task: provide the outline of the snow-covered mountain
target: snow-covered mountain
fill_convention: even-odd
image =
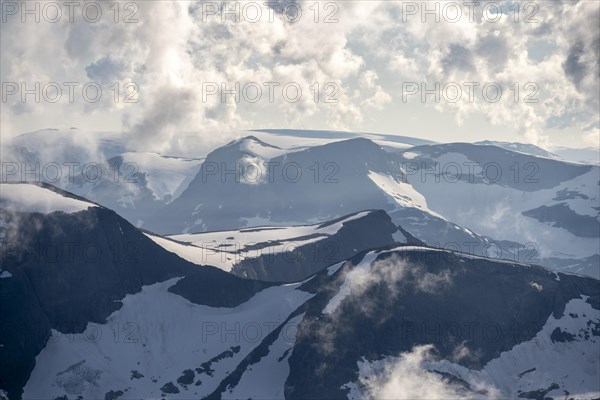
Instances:
[[[169,252],[109,209],[46,185],[15,184],[2,186],[2,252],[0,332],[0,386],[12,398],[28,398],[226,398],[381,398],[395,385],[404,388],[407,397],[467,397],[516,398],[560,397],[591,398],[599,396],[600,285],[596,279],[553,272],[540,267],[485,258],[411,244],[392,244],[382,249],[361,251],[353,257],[330,266],[299,283],[269,284],[239,278],[214,268],[192,264]],[[368,217],[357,215],[319,226],[284,229],[284,235],[294,236],[300,230],[339,229]],[[69,243],[96,245],[96,252],[60,251],[53,257],[35,248],[67,248]],[[259,232],[258,239],[269,243],[271,232]]]
[[[597,165],[600,164],[600,149],[591,147],[585,148],[577,148],[557,147],[551,152],[531,144],[513,142],[487,141],[475,142],[475,144],[487,145],[491,145],[507,149],[509,150],[546,158],[559,159],[564,161],[585,164]]]
[[[69,189],[79,194],[90,198],[109,208],[113,209],[137,226],[143,225],[144,221],[178,196],[187,186],[200,167],[202,160],[177,157],[167,157],[152,153],[126,152],[110,159],[102,165],[111,173],[90,185],[82,184],[75,187],[69,185]]]
[[[413,243],[418,242],[400,227],[393,224],[390,217],[383,210],[371,210],[357,213],[320,224],[285,227],[257,227],[231,231],[220,231],[175,235],[164,237],[148,233],[146,234],[159,245],[189,261],[201,265],[213,265],[239,276],[265,281],[292,282],[304,279],[330,265],[347,259],[364,249],[374,248],[402,243]]]
[[[555,155],[533,145],[487,141],[476,144],[460,143],[440,144],[408,137],[365,133],[286,130],[260,130],[206,154],[202,152],[193,157],[175,157],[136,151],[118,135],[107,133],[91,133],[70,130],[35,132],[19,136],[3,144],[3,181],[44,180],[53,176],[52,162],[61,164],[62,179],[49,182],[116,211],[133,224],[163,235],[218,230],[240,229],[267,225],[288,226],[322,222],[369,209],[381,209],[388,213],[394,223],[430,245],[499,258],[539,263],[555,269],[600,276],[598,217],[600,207],[598,190],[599,166],[564,162]],[[40,162],[37,175],[26,172]],[[71,171],[64,163],[77,163]],[[98,169],[103,175],[95,180]]]
[[[292,148],[298,150],[343,140],[362,138],[371,140],[386,149],[391,151],[402,150],[418,145],[431,144],[435,143],[434,141],[413,137],[361,132],[333,131],[299,130],[291,129],[264,129],[252,131],[249,133],[265,142],[285,148]]]
[[[565,269],[594,276],[600,276],[598,265],[600,197],[597,192],[600,175],[598,166],[575,164],[546,157],[538,157],[488,144],[425,144],[391,152],[370,140],[361,137],[311,147],[281,148],[251,136],[233,142],[210,153],[195,177],[181,196],[161,210],[143,226],[149,230],[165,234],[220,230],[268,225],[283,226],[322,221],[372,208],[386,210],[392,221],[429,245],[498,258],[540,263],[560,270]]]
[[[133,151],[125,140],[117,134],[102,132],[84,132],[74,129],[68,130],[43,130],[21,135],[4,142],[2,146],[2,182],[17,182],[22,181],[45,182],[90,199],[116,211],[133,224],[141,225],[145,219],[178,196],[187,186],[200,167],[203,158],[195,158],[164,156],[156,153]]]
[[[568,268],[574,272],[599,276],[600,268],[596,262],[590,265],[589,260],[597,259],[600,246],[600,170],[599,166],[575,164],[544,157],[537,157],[490,145],[478,145],[462,143],[419,145],[400,154],[407,169],[407,180],[415,190],[422,194],[431,209],[457,224],[499,241],[509,240],[521,243],[536,251],[535,257],[528,260],[557,268]]]
[[[480,145],[488,145],[503,148],[514,152],[518,152],[535,156],[548,158],[555,159],[560,159],[560,157],[553,153],[532,144],[521,143],[515,142],[506,142],[486,140],[484,141],[476,142],[473,144]]]
[[[350,139],[296,151],[281,149],[251,136],[233,142],[210,153],[196,176],[181,196],[168,205],[143,227],[152,231],[168,234],[227,229],[233,227],[248,227],[271,224],[287,226],[301,223],[323,221],[367,209],[395,210],[399,208],[411,208],[428,218],[435,219],[445,224],[444,220],[428,209],[425,198],[400,181],[403,173],[393,154],[388,153],[380,146],[367,139]]]

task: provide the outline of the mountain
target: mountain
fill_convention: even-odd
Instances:
[[[386,210],[395,225],[400,225],[418,239],[432,246],[518,261],[534,262],[593,276],[600,276],[600,270],[588,261],[599,253],[598,219],[600,202],[597,192],[600,173],[597,166],[574,164],[548,158],[537,157],[491,145],[460,143],[419,145],[406,150],[390,152],[368,139],[352,139],[301,149],[283,149],[251,136],[233,142],[210,153],[196,176],[182,194],[148,221],[144,228],[164,234],[210,231],[266,225],[288,226],[300,223],[324,221],[372,208]]]
[[[532,144],[524,143],[513,142],[509,142],[493,141],[487,140],[485,141],[475,142],[474,145],[487,145],[494,146],[506,149],[511,151],[518,152],[535,156],[548,158],[555,159],[559,159],[561,158],[557,155]]]
[[[334,265],[301,283],[268,286],[237,306],[218,307],[194,304],[169,290],[177,283],[177,277],[143,287],[141,292],[126,295],[120,307],[102,323],[89,323],[81,335],[70,337],[52,331],[54,337],[38,355],[36,365],[24,389],[24,397],[147,398],[151,397],[228,399],[239,398],[382,398],[392,389],[404,388],[406,398],[456,397],[523,398],[557,397],[590,398],[600,395],[597,377],[600,333],[600,287],[596,279],[551,272],[544,268],[481,258],[431,248],[402,246],[366,252]]]
[[[359,132],[335,131],[302,130],[290,129],[261,129],[259,130],[251,131],[251,134],[268,143],[274,144],[280,147],[302,149],[349,139],[364,138],[371,140],[387,150],[395,151],[409,148],[418,145],[431,144],[435,143],[434,141],[412,137],[396,135]]]
[[[600,246],[600,167],[596,166],[570,163],[545,157],[537,157],[490,145],[477,145],[465,143],[448,143],[413,147],[399,155],[404,159],[402,163],[408,171],[406,180],[426,199],[429,207],[452,222],[498,241],[509,240],[523,244],[536,251],[528,261],[598,277],[600,272],[597,264],[589,266],[589,258],[597,257]]]
[[[535,146],[525,144],[486,141],[478,144],[460,143],[442,144],[408,137],[367,133],[285,130],[262,130],[211,151],[208,161],[202,151],[192,157],[172,156],[136,151],[117,134],[46,130],[22,135],[3,143],[3,181],[33,179],[27,172],[39,162],[37,181],[52,177],[53,164],[78,162],[71,174],[67,166],[61,166],[62,180],[49,182],[114,210],[134,225],[163,235],[264,226],[290,226],[322,222],[369,209],[381,209],[389,214],[394,224],[403,226],[411,234],[429,245],[498,258],[538,263],[555,269],[600,277],[598,263],[600,203],[598,193],[600,166],[566,162]],[[98,168],[102,173],[101,179],[93,179]]]
[[[263,282],[240,278],[219,269],[190,262],[156,244],[167,240],[182,246],[194,246],[140,231],[111,210],[46,184],[0,184],[0,295],[0,387],[11,399],[26,398],[239,398],[379,398],[404,392],[405,397],[458,397],[523,398],[558,397],[593,398],[599,396],[598,367],[600,332],[600,284],[593,278],[550,271],[542,267],[430,247],[394,225],[383,211],[368,211],[317,225],[256,230],[256,244],[247,243],[252,231],[205,233],[212,241],[229,234],[245,248],[273,245],[273,238],[291,240],[309,236],[344,241],[344,235],[361,229],[406,243],[387,243],[375,249],[358,249],[346,260],[341,260],[296,283]]]
[[[210,231],[237,227],[241,228],[269,224],[280,226],[293,225],[307,221],[318,222],[369,209],[395,210],[399,206],[412,208],[432,219],[442,220],[428,209],[425,200],[408,186],[394,180],[402,177],[402,172],[392,155],[370,140],[364,139],[352,139],[296,151],[287,151],[263,142],[252,136],[232,142],[210,153],[196,176],[185,191],[175,200],[159,212],[144,228],[164,234],[185,233],[192,231]],[[390,182],[389,190],[381,189]]]
[[[577,148],[557,147],[551,152],[531,144],[514,142],[507,142],[484,140],[486,141],[475,142],[476,145],[489,145],[503,148],[509,150],[535,156],[561,160],[568,162],[584,164],[599,165],[600,163],[600,149],[591,147],[585,148]]]
[[[23,181],[44,182],[92,200],[116,211],[134,225],[142,225],[144,220],[181,193],[198,170],[203,158],[193,158],[164,156],[156,153],[132,151],[127,142],[117,133],[83,132],[73,128],[65,131],[49,129],[23,134],[2,143],[3,166],[2,173],[2,182],[18,182]]]
[[[127,152],[109,159],[104,165],[104,170],[111,172],[92,185],[69,186],[75,192],[116,211],[136,226],[142,226],[145,219],[154,214],[166,204],[168,204],[182,192],[187,186],[200,167],[202,160],[176,157],[168,157],[153,153]]]
[[[177,157],[137,151],[111,134],[75,136],[58,130],[18,136],[2,147],[3,174],[0,186],[0,398],[182,398],[352,398],[600,398],[600,284],[593,276],[599,276],[600,166],[565,161],[527,145],[499,143],[436,143],[409,138],[346,132],[259,131],[209,152]],[[74,168],[75,179],[57,179],[55,187],[36,174],[55,163],[82,159],[118,174],[91,181],[82,164]],[[23,161],[36,166],[33,182],[4,183],[23,179]]]
[[[426,387],[410,386],[413,378],[426,386],[431,376],[424,379],[419,367],[439,375],[448,390],[441,397],[452,397],[452,392],[474,396],[514,398],[534,398],[545,390],[552,395],[582,397],[598,392],[599,288],[597,280],[569,275],[552,273],[542,268],[462,256],[446,259],[428,249],[408,247],[383,251],[374,251],[321,274],[304,284],[303,289],[317,294],[299,310],[303,315],[289,360],[290,372],[285,383],[285,398],[344,398],[349,394],[363,399],[366,391],[377,399],[389,385],[414,391],[407,398],[428,397]],[[263,358],[256,355],[246,370],[259,368]],[[236,383],[239,375],[234,373],[226,383],[230,387]],[[423,346],[435,349],[435,354],[423,354]],[[322,291],[324,286],[332,288],[326,295]]]
[[[259,227],[230,231],[222,231],[175,235],[164,237],[148,233],[147,235],[159,245],[193,263],[213,265],[238,276],[266,281],[287,282],[295,282],[305,279],[329,265],[345,260],[366,249],[413,241],[401,227],[394,226],[388,214],[381,210],[373,210],[353,214],[320,224],[285,227]]]
[[[83,333],[89,323],[105,323],[107,317],[123,306],[122,300],[129,294],[140,292],[144,286],[172,279],[177,281],[169,290],[196,304],[217,307],[231,307],[242,303],[269,284],[241,279],[213,267],[192,264],[163,249],[114,212],[90,201],[45,184],[0,184],[0,297],[0,387],[8,392],[11,399],[20,397],[20,392],[37,362],[35,358],[54,336]]]

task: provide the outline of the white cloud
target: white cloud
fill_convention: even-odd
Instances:
[[[198,132],[208,140],[234,130],[273,126],[303,127],[378,131],[381,126],[398,126],[400,102],[399,83],[405,81],[444,82],[497,82],[503,87],[503,99],[496,103],[460,101],[422,104],[417,115],[427,118],[433,113],[448,113],[464,131],[481,130],[481,125],[471,126],[474,116],[483,116],[483,122],[519,133],[523,140],[547,146],[552,140],[545,131],[557,126],[572,132],[598,122],[599,53],[598,2],[537,2],[536,23],[523,22],[529,12],[522,10],[517,23],[510,11],[493,24],[482,19],[483,4],[475,9],[474,22],[469,21],[469,9],[463,7],[460,22],[422,22],[419,14],[402,21],[403,3],[374,1],[334,2],[339,9],[326,8],[327,1],[318,2],[319,23],[314,23],[314,1],[300,1],[304,15],[296,24],[277,17],[269,23],[269,13],[263,8],[260,22],[234,22],[230,16],[224,24],[218,16],[203,18],[201,1],[137,2],[139,23],[113,23],[110,6],[115,2],[106,2],[102,21],[93,25],[77,15],[73,24],[64,18],[58,23],[21,23],[17,15],[2,24],[2,82],[87,82],[91,80],[133,82],[139,85],[138,104],[114,103],[111,89],[105,87],[101,102],[87,103],[78,98],[74,103],[20,102],[16,95],[4,105],[1,122],[4,135],[57,125],[97,129],[122,130],[141,146],[165,152],[182,131]],[[301,100],[293,104],[278,97],[275,102],[221,102],[219,94],[202,100],[202,83],[227,83],[268,82],[296,82],[304,89]],[[527,81],[539,84],[538,103],[513,102],[510,85],[519,81],[521,98],[529,92],[522,87]],[[337,84],[336,104],[323,103],[326,82]],[[579,143],[593,144],[598,135],[592,131],[577,137]],[[316,103],[310,87],[319,82],[320,102]],[[532,53],[542,43],[549,49],[543,57]],[[406,127],[414,135],[420,135],[418,122]],[[323,19],[333,12],[337,23],[323,23]],[[378,110],[378,118],[364,118],[373,109]],[[128,13],[121,9],[121,19]]]
[[[351,294],[351,300],[361,308],[365,314],[370,314],[372,307],[379,299],[371,299],[363,294],[376,285],[383,285],[387,290],[391,299],[395,298],[409,288],[414,291],[435,295],[440,294],[452,285],[452,273],[447,269],[443,269],[436,273],[429,272],[419,264],[407,262],[395,254],[384,259],[373,261],[364,261],[358,266],[351,268],[343,277],[344,281],[338,295],[327,307],[326,313],[330,313],[336,310],[339,304],[346,296]]]
[[[488,385],[475,383],[468,389],[458,383],[453,383],[441,375],[431,371],[427,367],[428,362],[435,359],[433,345],[423,345],[414,347],[410,352],[405,352],[396,357],[388,357],[380,361],[369,362],[365,360],[359,363],[359,382],[345,385],[350,391],[349,399],[359,398],[400,400],[407,399],[468,399],[483,398],[490,399],[500,397],[500,391]]]

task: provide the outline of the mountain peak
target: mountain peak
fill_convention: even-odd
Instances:
[[[231,142],[230,141],[230,145],[238,144],[239,145],[256,144],[265,147],[277,149],[280,149],[280,147],[275,146],[265,142],[253,135],[249,135],[238,139]]]

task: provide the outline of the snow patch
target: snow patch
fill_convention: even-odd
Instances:
[[[298,290],[299,284],[270,287],[258,293],[246,302],[234,308],[216,308],[194,304],[182,297],[167,291],[181,278],[176,278],[163,282],[143,287],[140,293],[125,296],[123,306],[108,317],[105,324],[89,323],[82,335],[64,335],[54,329],[48,343],[36,358],[35,367],[24,389],[24,398],[53,398],[65,395],[73,396],[80,395],[86,398],[103,398],[108,390],[127,390],[127,398],[160,398],[163,393],[161,389],[170,383],[178,389],[179,393],[168,394],[171,399],[201,398],[215,390],[218,385],[236,366],[298,307],[315,295]],[[186,383],[185,374],[192,377],[194,383]]]
[[[20,212],[35,212],[47,214],[54,212],[74,213],[85,210],[91,207],[98,207],[94,204],[69,197],[63,196],[51,190],[36,185],[23,183],[18,183],[14,184],[0,184],[0,207]]]
[[[403,158],[408,159],[413,159],[419,157],[420,155],[419,153],[407,151],[407,152],[402,153]]]
[[[397,243],[407,243],[407,239],[405,235],[399,230],[398,230],[392,235],[392,239]]]
[[[294,345],[296,338],[298,326],[304,317],[304,313],[291,319],[282,329],[274,343],[269,346],[268,354],[261,359],[257,364],[250,365],[248,369],[243,374],[240,381],[236,387],[226,392],[226,398],[248,399],[252,398],[257,399],[281,399],[285,398],[284,390],[286,381],[290,371],[288,359],[292,354]]]
[[[391,201],[395,204],[404,207],[417,208],[430,214],[445,220],[444,217],[428,208],[426,198],[414,188],[411,184],[400,181],[389,175],[382,174],[371,171],[369,171],[368,177],[382,190],[389,196]]]
[[[288,251],[293,251],[295,248],[319,241],[338,232],[345,223],[362,218],[368,215],[371,211],[363,211],[355,214],[334,223],[325,225],[321,224],[284,227],[278,226],[262,226],[233,231],[221,231],[172,235],[165,238],[152,235],[146,235],[166,249],[193,263],[201,265],[212,265],[229,272],[235,265],[244,259],[253,258],[268,254],[276,254]]]

